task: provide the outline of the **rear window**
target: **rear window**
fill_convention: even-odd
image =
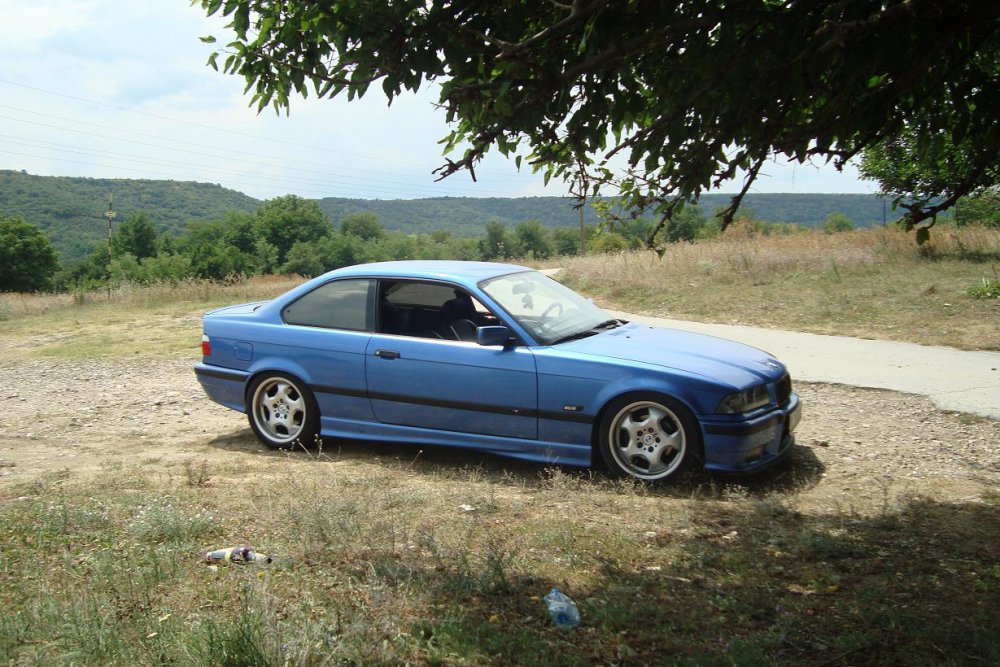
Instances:
[[[374,320],[371,306],[374,281],[368,279],[335,280],[325,284],[304,295],[285,308],[282,314],[286,323],[305,326],[362,331],[372,331]]]

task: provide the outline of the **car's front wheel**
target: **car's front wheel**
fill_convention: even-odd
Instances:
[[[599,445],[602,458],[612,474],[621,476],[628,475],[642,480],[659,481],[674,478],[682,472],[696,456],[700,445],[700,432],[691,412],[677,401],[666,396],[650,393],[642,393],[621,397],[610,404],[604,414],[599,431]]]
[[[289,449],[297,443],[308,446],[312,444],[318,432],[319,414],[316,402],[308,388],[298,379],[284,373],[268,373],[257,377],[248,388],[249,406],[248,417],[252,429],[260,441],[272,449]]]

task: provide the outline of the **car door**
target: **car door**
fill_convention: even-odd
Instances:
[[[368,391],[375,417],[383,423],[412,427],[528,439],[537,439],[537,386],[535,360],[529,348],[522,346],[481,346],[476,343],[379,331],[373,335],[367,347],[366,374]],[[409,292],[415,295],[411,300],[424,303],[399,303],[386,305],[383,297],[383,308],[413,309],[422,308],[430,312],[435,303],[442,305],[461,288],[445,284],[446,290],[419,289],[401,289],[398,294]]]
[[[271,354],[290,361],[314,394],[322,416],[370,421],[372,417],[370,402],[367,398],[364,373],[368,340],[374,329],[374,300],[376,280],[349,278],[330,281],[307,293],[285,307],[282,312],[283,326],[273,332],[273,341],[269,348],[258,346],[258,354],[265,356]]]

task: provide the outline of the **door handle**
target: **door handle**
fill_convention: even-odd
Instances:
[[[400,353],[396,351],[387,350],[379,349],[374,352],[375,356],[385,359],[391,360],[400,358]]]

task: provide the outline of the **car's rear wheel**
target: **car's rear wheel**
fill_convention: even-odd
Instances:
[[[599,446],[602,458],[613,475],[627,476],[649,481],[662,481],[674,478],[684,470],[697,455],[700,447],[700,432],[691,412],[677,401],[667,396],[649,393],[624,396],[612,402],[605,411],[599,434]]]
[[[301,380],[282,373],[267,373],[255,378],[248,390],[249,404],[248,417],[252,430],[261,442],[272,449],[289,449],[297,444],[308,446],[312,444],[318,432],[319,413],[315,398]]]

